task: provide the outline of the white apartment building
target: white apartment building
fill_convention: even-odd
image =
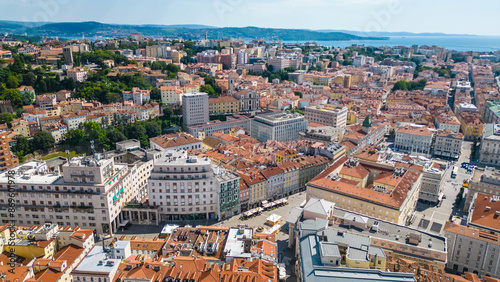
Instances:
[[[166,151],[155,163],[148,183],[149,201],[150,205],[158,206],[161,221],[168,220],[180,220],[213,219],[219,217],[218,213],[219,207],[218,198],[220,193],[218,184],[211,166],[213,162],[208,158],[199,158],[195,156],[188,156],[185,151]]]
[[[435,120],[436,129],[446,131],[444,130],[449,130],[453,133],[458,133],[460,130],[461,125],[459,120],[458,119],[454,114],[450,112],[449,114],[436,115]]]
[[[366,57],[363,55],[357,55],[359,56],[355,56],[353,60],[353,66],[356,67],[361,67],[365,65],[366,63]]]
[[[82,82],[86,80],[87,78],[87,70],[86,70],[82,68],[75,68],[73,69],[67,70],[67,77],[74,80],[76,82]]]
[[[277,112],[266,114],[256,116],[251,123],[251,136],[262,142],[266,142],[268,140],[274,140],[282,142],[298,140],[300,139],[299,132],[303,132],[307,130],[307,122],[303,116],[297,113]]]
[[[336,128],[345,128],[347,119],[348,109],[344,106],[334,105],[326,104],[328,105],[316,106],[310,106],[306,107],[304,112],[305,118],[308,122],[312,122],[322,124],[326,126],[330,126]]]
[[[463,140],[464,139],[463,134],[459,132],[457,133],[453,133],[448,130],[444,131],[440,131],[435,135],[434,150],[434,155],[437,156],[450,158],[457,159],[461,156]]]
[[[423,126],[417,125],[409,125],[407,126],[401,127],[396,130],[395,143],[395,147],[402,150],[410,152],[412,154],[421,154],[425,155],[430,156],[431,152],[431,148],[434,134],[430,129]]]
[[[480,162],[489,165],[496,166],[500,165],[500,124],[489,123],[485,125],[481,142],[480,155]]]
[[[99,153],[92,157],[81,157],[71,158],[69,163],[64,164],[62,174],[58,172],[49,172],[46,162],[40,161],[32,161],[11,169],[15,172],[14,179],[8,177],[6,172],[0,174],[0,204],[6,205],[10,199],[7,187],[9,180],[13,180],[16,191],[16,211],[17,223],[21,225],[27,225],[49,223],[95,229],[97,234],[108,233],[113,234],[122,219],[120,212],[125,203],[135,200],[143,194],[135,181],[138,172],[134,165],[130,167],[125,164],[116,164],[112,158],[103,158]],[[7,217],[8,210],[2,210],[1,217]]]
[[[182,105],[182,96],[183,92],[184,92],[182,88],[178,86],[161,86],[160,89],[161,95],[161,99],[164,104],[169,104]]]
[[[421,200],[432,203],[438,203],[442,196],[441,187],[443,186],[445,178],[445,173],[447,168],[446,164],[434,162],[430,162],[424,167],[421,185],[420,189],[419,200]]]
[[[183,111],[183,122],[184,126],[190,126],[195,125],[206,124],[209,120],[209,110],[208,93],[199,92],[197,93],[185,93],[182,95]]]
[[[274,69],[274,71],[283,70],[286,68],[290,67],[290,59],[288,58],[283,57],[279,56],[281,57],[277,57],[269,58],[268,61],[268,65],[272,65]]]
[[[63,122],[68,126],[68,131],[71,130],[76,129],[80,126],[79,125],[87,121],[86,116],[82,114],[78,115],[74,113],[68,113],[70,114],[62,115]]]
[[[130,245],[130,241],[122,241],[118,240],[111,245],[113,246],[107,246],[95,245],[85,257],[71,273],[73,281],[90,281],[111,282],[118,270],[121,261],[132,255]]]

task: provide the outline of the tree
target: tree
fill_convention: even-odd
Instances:
[[[146,136],[147,138],[145,127],[140,124],[136,122],[136,123],[127,124],[126,129],[127,134],[126,134],[129,139],[136,139],[140,140],[142,138],[140,137]]]
[[[126,136],[120,131],[115,129],[116,128],[109,128],[107,131],[106,136],[112,144],[126,140]]]
[[[105,137],[105,133],[102,129],[99,123],[98,123],[94,121],[83,122],[83,130],[85,133],[85,138],[89,141],[93,140],[99,142],[101,141],[102,137]]]
[[[17,77],[13,75],[9,75],[6,81],[6,84],[7,88],[15,88],[19,87],[19,81]]]
[[[214,90],[211,85],[201,85],[200,88],[200,92],[204,92],[208,94],[210,96],[215,96],[216,94]]]
[[[303,93],[299,91],[295,91],[294,94],[296,96],[300,96],[298,97],[303,98]]]
[[[2,95],[3,99],[11,101],[12,106],[15,108],[22,108],[23,104],[23,97],[19,90],[15,89],[7,89]]]
[[[168,119],[172,118],[171,117],[174,113],[172,109],[173,108],[167,107],[163,109],[163,114],[164,118],[168,120]]]
[[[33,138],[32,143],[34,149],[37,150],[41,149],[42,150],[46,150],[54,147],[55,145],[55,141],[52,135],[48,132],[42,131],[36,132]]]
[[[151,121],[147,123],[145,127],[147,136],[150,138],[152,138],[160,135],[161,133],[161,125],[154,121]]]
[[[150,93],[150,96],[152,100],[161,100],[161,93],[160,89],[156,88],[153,88]]]
[[[9,126],[10,128],[10,124],[13,120],[13,119],[17,118],[17,116],[8,112],[4,112],[0,114],[0,124],[5,124],[6,122]]]
[[[23,76],[23,85],[30,86],[35,86],[36,80],[37,79],[36,75],[32,72],[31,71],[29,72]]]
[[[267,71],[271,72],[271,74],[274,70],[274,66],[272,65],[267,65]]]
[[[75,129],[67,132],[66,137],[67,142],[68,142],[72,145],[77,145],[84,141],[85,139],[85,132],[81,129]]]
[[[27,154],[32,152],[32,145],[29,140],[28,138],[21,136],[19,137],[18,137],[16,145],[12,147],[12,151],[18,153],[19,153],[18,156],[21,155],[23,156]]]
[[[35,86],[35,88],[36,92],[40,94],[47,93],[47,85],[45,81],[44,80],[40,80]]]

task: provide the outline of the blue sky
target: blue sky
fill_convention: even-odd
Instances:
[[[487,35],[500,35],[500,18],[497,13],[500,9],[500,1],[496,0],[323,0],[187,0],[180,1],[164,0],[49,0],[0,0],[1,13],[0,19],[5,20],[62,22],[69,21],[97,21],[107,23],[134,24],[200,24],[216,26],[251,26],[283,28],[324,29],[339,29],[363,31],[389,31],[434,32]]]

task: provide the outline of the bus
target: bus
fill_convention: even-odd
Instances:
[[[451,178],[456,178],[458,170],[458,167],[454,166],[452,171],[451,174]]]

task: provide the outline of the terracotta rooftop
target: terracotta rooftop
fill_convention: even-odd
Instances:
[[[160,136],[152,138],[150,138],[150,141],[165,149],[180,146],[186,145],[194,143],[201,142],[201,140],[191,135],[184,132],[179,132],[181,133],[174,133]]]
[[[473,207],[472,215],[469,215],[469,225],[475,226],[479,228],[486,228],[493,231],[500,232],[500,199],[498,196],[483,194],[478,193]]]

